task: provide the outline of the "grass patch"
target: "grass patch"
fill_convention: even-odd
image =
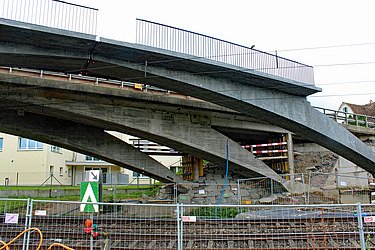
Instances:
[[[218,218],[222,219],[227,218],[235,218],[237,214],[241,212],[240,210],[236,208],[220,207],[200,207],[191,211],[188,215],[190,216],[194,216],[208,218]]]

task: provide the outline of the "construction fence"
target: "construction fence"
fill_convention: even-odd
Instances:
[[[0,201],[0,238],[3,245],[17,239],[10,244],[9,249],[37,249],[40,244],[44,250],[53,245],[64,245],[76,249],[245,249],[373,249],[375,245],[375,205],[349,204],[301,205],[204,205],[164,204],[104,203],[91,203],[22,199],[2,199]],[[95,206],[99,207],[98,212],[82,212],[86,206]]]

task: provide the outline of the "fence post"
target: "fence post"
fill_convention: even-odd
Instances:
[[[182,212],[183,214],[182,208],[179,203],[176,203],[176,210],[177,232],[177,244],[178,250],[182,250],[182,218]]]
[[[238,205],[241,205],[241,194],[240,191],[241,193],[240,188],[240,179],[238,179],[237,182],[237,193]]]
[[[360,240],[361,250],[366,250],[366,244],[364,234],[363,225],[362,212],[361,203],[357,203],[356,208],[357,208],[357,212],[358,224]]]
[[[273,179],[270,178],[270,192],[271,192],[270,196],[273,197],[274,191]],[[274,204],[273,198],[272,200],[272,204]]]
[[[27,212],[26,219],[26,224],[25,229],[27,229],[31,227],[32,220],[33,208],[33,200],[29,198],[28,197],[28,202],[27,209],[26,214]],[[30,239],[30,231],[28,231],[27,234],[27,238],[25,238],[26,236],[26,234],[24,234],[24,244],[22,245],[26,245],[26,249],[27,250],[29,249]],[[25,243],[26,240],[26,244]],[[24,247],[23,248],[24,250]]]
[[[90,250],[93,250],[94,248],[94,240],[92,232],[90,235]],[[94,216],[93,212],[91,213],[90,214],[90,219],[92,222],[94,226]]]
[[[310,204],[310,200],[311,184],[311,171],[309,171],[308,174],[308,184],[307,189],[308,187],[307,194],[307,204]]]

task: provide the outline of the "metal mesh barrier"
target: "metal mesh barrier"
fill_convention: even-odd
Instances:
[[[0,237],[2,241],[8,242],[27,228],[39,228],[43,234],[43,241],[42,248],[46,248],[55,243],[60,243],[78,249],[263,249],[374,249],[375,209],[374,205],[349,204],[315,205],[211,205],[108,203],[88,203],[39,200],[1,199],[0,206],[2,213],[0,224]],[[30,232],[11,245],[10,249],[36,249],[39,242],[39,236],[34,232]],[[99,205],[99,212],[81,212],[82,205]]]
[[[352,249],[359,248],[361,243],[356,206],[325,205],[321,206],[221,206],[200,206],[189,205],[182,207],[184,208],[182,220],[183,240],[184,249],[206,248],[211,249],[322,249]]]
[[[106,203],[99,203],[99,213],[85,213],[80,211],[80,205],[83,203],[75,202],[33,201],[33,215],[31,221],[30,226],[42,229],[44,237],[43,246],[47,247],[56,242],[79,249],[87,249],[90,245],[95,249],[104,249],[105,246],[111,249],[166,249],[177,248],[177,228],[176,205],[142,204]],[[93,230],[86,233],[85,221],[91,219]],[[30,239],[30,245],[33,249],[37,242]],[[97,236],[93,236],[93,232],[98,232]]]
[[[373,205],[362,205],[363,229],[363,244],[365,245],[365,249],[374,249],[375,247],[375,206]]]
[[[4,242],[8,242],[14,238],[23,231],[27,228],[27,216],[29,212],[28,199],[8,199],[0,198],[0,240]],[[26,237],[22,237],[14,244],[18,248],[21,246],[26,244]]]

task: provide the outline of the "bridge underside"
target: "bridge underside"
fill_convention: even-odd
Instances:
[[[267,176],[279,182],[285,182],[273,170],[261,161],[257,159],[248,151],[234,141],[213,129],[210,124],[210,120],[201,118],[197,115],[188,112],[180,107],[166,107],[167,112],[162,105],[139,108],[143,104],[113,95],[104,95],[110,91],[106,88],[102,88],[100,93],[93,93],[88,90],[98,90],[98,86],[82,86],[72,83],[64,83],[57,81],[38,78],[24,77],[0,74],[0,96],[9,103],[3,102],[3,106],[45,116],[56,117],[107,130],[117,131],[153,141],[192,155],[220,164],[224,166],[226,161],[226,143],[230,149],[229,161],[232,172],[239,173],[243,176]],[[132,165],[137,172],[145,172],[141,164],[136,164],[131,161]],[[107,154],[104,160],[117,164]],[[152,172],[150,168],[146,171],[156,176],[158,171]],[[130,166],[125,157],[122,162]],[[165,178],[164,173],[156,179]],[[98,155],[98,149],[93,153]]]
[[[203,59],[192,59],[185,55],[148,47],[102,39],[99,43],[90,36],[68,33],[63,34],[53,29],[30,26],[20,28],[15,24],[0,25],[0,30],[4,35],[0,41],[0,65],[34,68],[79,73],[127,81],[133,81],[156,86],[192,96],[215,103],[273,124],[305,137],[346,158],[371,173],[375,173],[375,157],[374,152],[348,131],[310,106],[305,97],[317,91],[312,87],[304,87],[287,80],[274,77],[239,68],[211,62]],[[28,37],[26,43],[24,35]]]
[[[91,155],[128,169],[142,173],[164,182],[183,182],[182,178],[176,175],[160,163],[121,140],[107,133],[103,129],[95,127],[61,119],[23,112],[20,115],[19,110],[0,110],[0,130],[6,133],[41,141],[85,154]]]

